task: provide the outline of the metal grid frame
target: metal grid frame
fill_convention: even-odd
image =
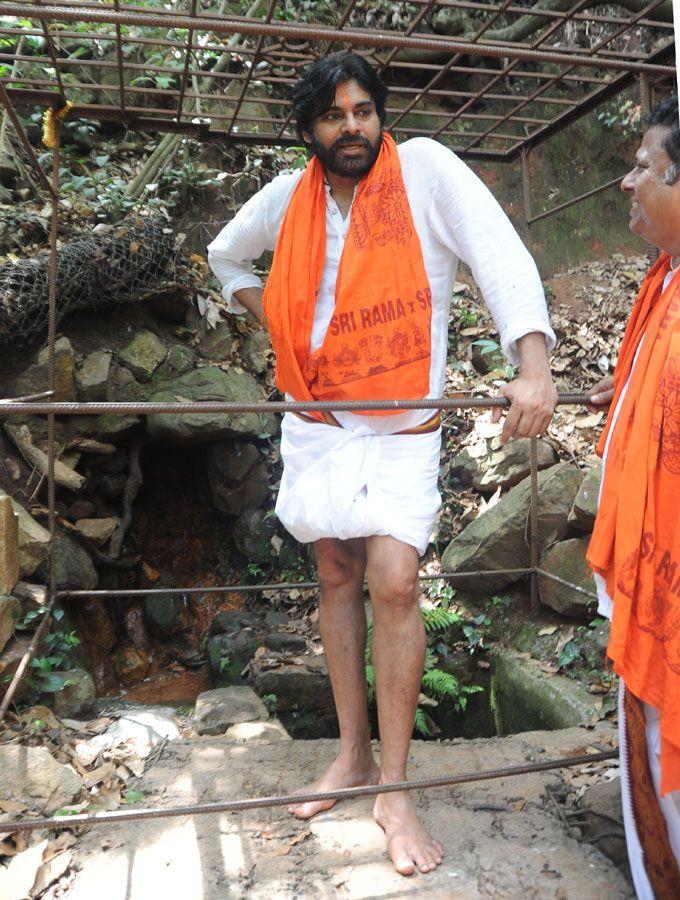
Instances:
[[[186,133],[202,140],[287,146],[298,142],[291,132],[290,115],[264,117],[259,123],[273,127],[271,133],[240,130],[246,116],[240,116],[257,64],[277,58],[295,71],[334,44],[389,51],[376,59],[383,73],[411,68],[421,75],[434,72],[424,86],[391,88],[412,98],[404,107],[389,110],[398,137],[415,131],[445,140],[462,135],[468,141],[454,148],[463,157],[509,161],[522,158],[525,222],[527,226],[619,183],[620,177],[536,216],[532,216],[528,160],[529,149],[624,89],[638,75],[643,108],[648,109],[655,82],[674,76],[675,69],[666,63],[673,55],[672,25],[649,18],[664,0],[654,0],[630,18],[585,14],[586,0],[578,0],[564,12],[542,10],[534,13],[546,19],[546,29],[531,42],[504,43],[483,38],[494,22],[505,16],[526,14],[527,10],[508,1],[487,4],[461,0],[411,0],[416,13],[405,33],[373,32],[348,24],[358,0],[349,0],[336,27],[273,21],[279,0],[271,0],[263,21],[201,13],[201,0],[188,0],[187,11],[151,14],[122,0],[68,0],[56,7],[36,0],[34,5],[6,2],[0,9],[2,16],[18,16],[39,22],[48,54],[39,60],[51,63],[53,79],[21,77],[0,78],[0,98],[41,181],[52,199],[50,243],[51,261],[48,337],[48,391],[41,395],[0,402],[0,417],[17,413],[46,415],[48,428],[48,498],[50,545],[48,603],[43,617],[0,706],[1,721],[61,598],[138,596],[155,590],[57,591],[54,551],[55,523],[55,415],[148,412],[282,412],[286,410],[424,408],[487,408],[507,405],[507,400],[482,398],[444,398],[438,401],[412,401],[341,403],[178,404],[54,403],[57,295],[56,272],[59,183],[59,123],[50,180],[43,171],[12,105],[36,100],[57,110],[77,91],[117,91],[118,104],[75,102],[73,114],[86,118],[119,120],[132,129]],[[435,787],[611,759],[615,750],[597,754],[456,776],[291,797],[271,797],[166,810],[142,810],[0,824],[5,830],[23,830],[277,806],[296,800],[333,799],[405,789]],[[66,74],[70,64],[60,56],[53,23],[99,23],[113,27],[111,34],[75,32],[78,39],[115,40],[117,85],[70,82]],[[130,104],[131,95],[140,93],[145,100],[157,96],[153,89],[139,91],[125,80],[134,65],[123,61],[126,43],[169,45],[185,54],[178,88],[160,93],[175,104],[161,109]],[[250,57],[251,65],[244,74],[206,73],[191,67],[198,33],[231,36],[230,51]],[[441,7],[492,13],[467,41],[459,41],[418,31],[423,20]],[[594,594],[542,570],[538,564],[538,513],[537,444],[531,441],[530,567],[504,572],[530,576],[532,609],[538,608],[537,576],[550,577],[594,598]],[[588,21],[615,28],[586,54],[545,44],[569,24]],[[416,129],[398,125],[427,97],[464,101],[438,128]],[[612,51],[608,46],[633,28],[665,30],[671,38],[648,53]],[[198,89],[196,78],[219,78],[240,82],[240,91],[229,113],[209,111],[205,104],[220,103],[220,97]],[[482,87],[467,93],[437,87],[449,72],[464,72],[488,78]],[[123,28],[131,25],[186,30],[186,40],[123,36]],[[403,62],[398,53],[411,48],[450,56],[445,64]],[[483,100],[515,104],[510,112],[488,115],[470,110]],[[501,89],[519,78],[538,82],[538,88],[523,95]],[[235,589],[233,587],[155,589],[163,593],[209,593]],[[491,125],[479,132],[451,130],[456,123],[491,121]],[[552,116],[527,115],[526,108],[532,104],[561,110]],[[479,58],[505,60],[500,70],[469,65]],[[9,58],[14,63],[37,63],[34,56],[0,54],[0,65]],[[287,584],[238,586],[241,591],[287,589]],[[582,404],[588,400],[585,394],[560,395],[560,403]],[[257,80],[289,85],[295,78],[258,75]],[[25,28],[0,27],[0,37],[27,33]],[[444,573],[432,577],[455,579],[481,573]],[[503,125],[523,129],[511,134],[500,130]],[[313,51],[308,41],[320,41],[320,53]],[[227,121],[227,129],[213,129],[213,123]],[[256,37],[255,46],[244,43],[246,36]],[[274,98],[270,104],[285,107],[285,102]],[[506,141],[501,150],[491,145]]]

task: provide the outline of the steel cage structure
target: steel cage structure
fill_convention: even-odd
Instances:
[[[516,0],[414,0],[404,5],[406,20],[396,28],[373,28],[361,18],[362,0],[349,0],[337,8],[334,20],[290,21],[286,0],[255,0],[248,17],[208,8],[208,0],[188,0],[176,9],[149,9],[124,0],[63,0],[62,4],[5,2],[0,5],[0,99],[41,182],[51,198],[48,382],[46,395],[0,401],[0,418],[17,413],[47,416],[47,484],[50,543],[48,599],[43,617],[0,705],[1,720],[50,622],[55,603],[62,598],[145,596],[154,590],[58,591],[54,551],[56,524],[54,425],[56,415],[194,412],[281,412],[292,410],[488,408],[507,405],[505,400],[469,397],[436,400],[343,403],[55,403],[55,349],[58,297],[56,269],[59,210],[59,124],[56,120],[51,178],[43,171],[14,107],[36,103],[56,111],[72,103],[71,115],[87,119],[119,121],[131,130],[177,133],[203,141],[250,145],[294,146],[299,143],[291,119],[288,91],[305,65],[331,50],[349,46],[370,57],[392,90],[387,125],[399,140],[417,133],[441,140],[466,159],[510,162],[521,159],[524,177],[524,217],[527,225],[618,183],[619,178],[536,216],[532,216],[527,157],[532,148],[638,80],[642,106],[648,109],[654,92],[675,74],[670,0],[655,0],[613,16],[609,6],[589,16],[587,0],[564,0],[548,9],[523,6]],[[172,811],[145,810],[19,823],[0,823],[3,830],[54,827],[164,815],[227,811],[290,803],[287,797],[204,805]],[[499,571],[531,577],[532,609],[538,608],[537,576],[556,578],[538,567],[538,485],[536,439],[531,441],[530,565],[523,569]],[[576,764],[585,758],[575,758],[409,784],[408,787],[430,787]],[[598,41],[581,49],[559,42],[566,28],[578,33],[590,26],[601,31]],[[180,66],[138,61],[139,47],[169,51]],[[403,789],[404,785],[381,785],[305,797],[321,799]],[[209,593],[235,589],[229,586],[162,588],[161,593]],[[467,24],[463,36],[447,34],[441,22],[456,14]],[[242,591],[286,589],[294,585],[279,584],[237,586]],[[560,403],[584,404],[585,394],[564,394]],[[432,576],[452,579],[486,573],[454,572]],[[465,90],[453,90],[452,77],[469,81]],[[615,755],[607,750],[586,760],[606,760]],[[158,77],[169,79],[167,88],[158,88]],[[522,36],[510,41],[508,35],[523,28]],[[116,59],[105,58],[113,46]]]

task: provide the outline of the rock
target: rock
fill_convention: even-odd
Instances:
[[[75,800],[83,787],[82,780],[71,767],[58,763],[45,748],[13,744],[0,745],[0,798],[25,802],[32,800],[38,801],[38,805],[45,813],[51,813]]]
[[[76,530],[84,537],[93,542],[96,546],[101,547],[109,540],[119,523],[117,518],[112,517],[108,518],[84,518],[76,521],[75,526]]]
[[[496,504],[472,522],[452,540],[442,555],[442,564],[445,569],[462,572],[468,571],[525,568],[530,565],[530,548],[528,536],[531,488],[530,479],[526,478],[512,489]],[[539,548],[561,538],[567,531],[567,517],[581,480],[580,472],[573,463],[564,462],[538,473],[538,508]],[[457,579],[456,586],[476,595],[494,592],[517,580],[517,575],[498,574]]]
[[[157,439],[182,442],[207,441],[221,438],[246,437],[263,434],[272,435],[276,432],[276,420],[270,415],[261,416],[253,413],[209,413],[195,414],[178,413],[174,414],[150,414],[147,418],[148,432]],[[232,370],[225,372],[214,366],[208,366],[190,372],[164,384],[149,397],[152,402],[175,401],[179,398],[191,401],[216,401],[259,402],[263,400],[260,386],[249,374]]]
[[[54,710],[57,716],[64,718],[73,718],[86,717],[92,712],[96,695],[96,690],[93,678],[88,672],[80,668],[75,668],[66,671],[53,673],[66,677],[66,682],[62,688],[54,693]]]
[[[145,679],[142,683],[127,691],[126,696],[128,700],[146,704],[157,703],[160,697],[164,703],[183,705],[190,705],[194,703],[199,695],[212,687],[212,681],[209,668],[207,664],[200,669],[180,672],[170,671],[161,672]]]
[[[282,741],[289,741],[293,740],[279,720],[274,719],[264,722],[245,722],[229,727],[226,732],[226,739],[241,742],[258,741],[269,743],[276,743]]]
[[[598,462],[587,470],[568,517],[569,524],[580,531],[591,532],[593,528],[597,512],[602,471],[602,461]]]
[[[18,520],[19,570],[21,576],[31,576],[46,557],[49,544],[49,532],[30,516],[28,512],[14,499],[10,497],[13,511]],[[0,499],[7,496],[0,491]]]
[[[137,648],[125,647],[116,652],[113,657],[113,667],[118,678],[125,687],[130,687],[142,681],[148,673],[149,667],[149,658],[146,652]]]
[[[3,158],[0,162],[0,185],[6,188],[13,188],[19,176],[19,171],[15,165],[6,158]]]
[[[272,694],[276,696],[276,707],[278,711],[309,710],[321,711],[334,709],[334,704],[330,680],[327,674],[318,670],[312,670],[304,666],[286,665],[274,669],[265,667],[261,660],[256,660],[251,664],[249,679],[256,692],[261,696]],[[319,657],[306,657],[318,665]]]
[[[129,344],[118,353],[118,358],[123,365],[131,371],[139,382],[148,382],[155,371],[165,358],[167,354],[167,350],[157,336],[147,329],[138,333]]]
[[[13,589],[19,579],[19,530],[18,519],[13,510],[11,499],[5,495],[0,495],[0,595],[9,594]]]
[[[223,634],[211,637],[207,644],[207,650],[209,661],[215,684],[219,686],[229,686],[242,682],[241,673],[251,660],[260,643],[255,632],[249,628],[244,628],[231,635]]]
[[[588,536],[558,542],[542,552],[539,567],[592,593],[596,592],[592,573],[586,561],[585,556],[590,538]],[[562,615],[574,617],[584,620],[591,618],[597,604],[596,600],[539,574],[539,595],[542,604],[551,608]]]
[[[277,610],[269,609],[264,612],[264,625],[268,630],[272,630],[284,627],[290,624],[290,618],[287,612]]]
[[[505,488],[516,485],[530,474],[530,438],[514,440],[501,447],[499,438],[495,438],[486,445],[482,444],[465,449],[452,459],[449,473],[466,485],[471,485],[481,492],[493,493],[498,487]],[[559,459],[553,448],[546,442],[539,439],[537,445],[538,469],[543,470],[557,463]]]
[[[595,625],[591,625],[581,637],[580,640],[581,653],[586,662],[588,669],[594,671],[607,668],[608,665],[606,653],[610,634],[610,624],[609,620],[598,620]]]
[[[218,322],[215,328],[208,328],[203,326],[202,321],[199,330],[201,336],[199,344],[199,351],[202,357],[212,359],[216,359],[221,361],[230,360],[233,347],[233,337],[228,324],[223,321]]]
[[[251,626],[255,621],[255,616],[246,610],[225,610],[218,613],[211,622],[210,635],[226,634],[231,634],[239,630],[244,626]]]
[[[132,372],[123,366],[116,365],[112,367],[107,389],[107,400],[114,402],[142,402],[146,400],[149,388],[138,382]]]
[[[599,781],[587,788],[578,802],[578,806],[584,813],[583,837],[594,844],[598,849],[618,865],[624,865],[628,859],[623,818],[620,777],[609,781]]]
[[[194,352],[188,348],[181,345],[174,345],[169,351],[164,362],[160,367],[157,373],[157,377],[161,378],[165,381],[175,378],[195,368],[196,362],[196,356]]]
[[[97,695],[109,696],[118,693],[120,688],[119,683],[111,662],[110,655],[106,653],[94,646],[90,645],[86,651],[86,664],[94,679]]]
[[[229,727],[246,722],[265,721],[269,719],[268,710],[252,689],[246,686],[233,686],[206,691],[197,697],[195,712],[195,731],[201,735],[213,735],[225,733]]]
[[[267,369],[269,365],[267,355],[271,348],[271,343],[268,333],[262,329],[255,331],[249,332],[244,339],[241,348],[241,357],[246,366],[253,372],[258,375],[263,374]]]
[[[75,361],[73,348],[67,337],[60,337],[55,344],[55,399],[61,401],[75,401],[74,371]],[[28,395],[42,392],[48,390],[48,348],[43,348],[38,355],[36,361],[15,380],[15,389],[18,395]]]
[[[260,454],[254,445],[248,443],[233,442],[211,444],[207,451],[206,467],[208,482],[213,503],[217,509],[235,517],[245,510],[258,509],[269,495],[266,466]]]
[[[57,586],[58,590],[93,590],[98,585],[98,574],[89,555],[76,540],[63,533],[56,533],[55,538],[56,572]],[[47,579],[48,575],[47,561],[43,561],[39,569],[39,573],[42,578]]]
[[[144,623],[150,634],[160,638],[166,638],[186,632],[190,627],[189,616],[185,601],[181,596],[170,594],[159,594],[146,597],[143,610]]]
[[[283,632],[275,632],[265,637],[265,646],[270,649],[275,651],[299,654],[300,653],[305,653],[307,649],[307,642],[305,638],[299,635]]]
[[[3,697],[9,685],[29,647],[32,638],[30,636],[12,638],[0,654],[0,698]],[[13,696],[18,700],[26,695],[28,687],[23,677],[19,682]]]
[[[86,356],[80,368],[76,371],[75,382],[81,400],[86,402],[105,401],[107,397],[107,390],[112,356],[110,352],[99,350],[91,353]]]
[[[589,725],[599,717],[600,713],[597,695],[588,694],[586,686],[581,682],[559,675],[546,678],[539,661],[514,656],[511,652],[495,647],[492,651],[492,694],[498,734],[512,734],[530,730],[567,728],[578,725]]]
[[[134,415],[105,414],[94,418],[92,425],[93,433],[102,437],[116,437],[124,434],[133,428],[141,422],[141,417]]]
[[[82,500],[77,500],[69,506],[66,514],[69,520],[74,522],[80,519],[85,519],[92,518],[96,512],[96,508],[90,501]]]
[[[21,603],[14,597],[0,595],[0,651],[2,651],[14,633],[15,625],[21,614]]]
[[[260,509],[250,509],[239,516],[230,531],[238,550],[248,561],[265,564],[271,561],[272,554],[271,540],[276,533],[276,525],[273,519]]]

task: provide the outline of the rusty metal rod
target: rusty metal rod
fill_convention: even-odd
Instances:
[[[607,761],[619,758],[618,749],[593,753],[460,774],[348,788],[316,793],[301,793],[210,803],[187,805],[162,809],[120,810],[90,814],[79,814],[23,821],[0,821],[0,832],[12,833],[33,831],[38,829],[53,828],[60,829],[103,824],[117,824],[125,822],[203,814],[236,813],[254,809],[273,808],[295,803],[350,799],[407,790],[411,791],[451,786],[522,775]]]
[[[26,395],[21,397],[6,399],[0,399],[0,405],[11,402],[29,402],[35,400],[39,400],[46,399],[53,396],[54,391],[45,391],[37,394]]]
[[[225,34],[238,33],[247,35],[322,41],[336,40],[353,45],[431,50],[444,54],[463,53],[475,56],[534,61],[568,65],[665,75],[675,75],[675,67],[635,62],[618,58],[607,58],[486,43],[472,43],[431,35],[405,35],[367,30],[349,29],[340,30],[326,26],[303,25],[284,21],[271,24],[234,17],[198,16],[192,18],[182,14],[121,11],[53,5],[37,7],[30,4],[6,3],[3,8],[3,15],[43,21],[103,23],[174,29],[181,28]]]
[[[33,148],[27,136],[24,128],[14,109],[10,97],[1,80],[0,81],[0,101],[5,109],[34,169],[41,183],[49,193],[54,202],[56,196],[51,183],[40,164]]]
[[[585,200],[620,184],[624,176],[622,175],[567,201],[532,217],[527,220],[527,224],[529,225],[558,213],[568,208]]]
[[[581,587],[541,568],[536,566],[535,570],[536,574],[554,581],[570,588],[577,592],[582,594],[595,601],[599,600],[597,594]]]
[[[201,413],[257,413],[261,414],[289,412],[336,411],[392,411],[422,409],[441,410],[475,408],[507,408],[510,404],[506,398],[464,397],[443,397],[438,399],[396,400],[373,401],[369,400],[342,401],[263,401],[246,403],[233,401],[173,402],[73,402],[61,401],[50,404],[37,402],[33,403],[8,402],[1,407],[0,415],[21,414],[45,414],[51,411],[58,415],[142,414]],[[558,405],[589,405],[590,397],[584,392],[559,394]]]
[[[530,505],[530,562],[532,571],[530,580],[531,598],[531,612],[534,617],[540,612],[540,606],[536,568],[538,563],[539,522],[538,517],[538,476],[537,453],[537,439],[532,437],[530,443],[530,463],[531,467],[530,478],[530,488],[531,492]]]
[[[282,582],[255,584],[242,584],[204,587],[197,586],[174,588],[99,589],[93,590],[62,590],[57,592],[59,598],[71,599],[97,597],[102,598],[127,596],[128,597],[145,597],[151,595],[169,595],[235,593],[255,593],[263,591],[273,591],[318,589],[321,584],[317,581],[305,582]],[[476,570],[461,572],[443,572],[418,576],[420,581],[445,580],[489,576],[500,574],[508,574],[520,576],[531,574],[533,570],[529,568],[515,568],[511,569]]]

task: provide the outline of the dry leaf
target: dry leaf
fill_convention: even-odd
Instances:
[[[557,631],[558,626],[547,626],[540,629],[538,633],[539,636],[552,635]]]
[[[48,840],[44,840],[38,844],[14,856],[6,868],[0,870],[0,900],[19,900],[27,897],[36,880],[36,876],[42,864],[43,854],[48,844]]]
[[[33,889],[31,893],[33,897],[38,897],[66,873],[73,860],[73,855],[70,850],[65,850],[42,864],[38,870]]]

